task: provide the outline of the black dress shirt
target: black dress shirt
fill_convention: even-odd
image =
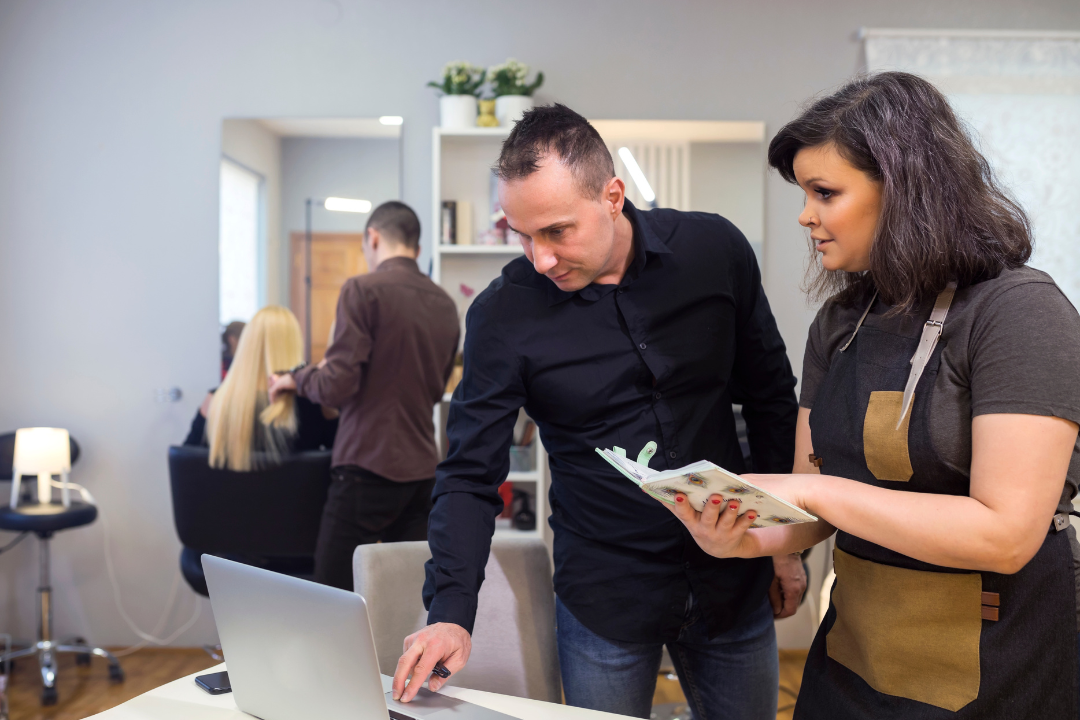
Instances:
[[[536,422],[549,455],[556,592],[573,615],[592,631],[611,639],[633,642],[665,642],[677,638],[692,594],[715,636],[761,605],[773,575],[771,559],[716,559],[704,553],[672,513],[609,466],[593,449],[620,446],[633,458],[652,439],[659,444],[651,467],[672,469],[707,459],[735,472],[744,471],[731,404],[742,403],[753,461],[758,472],[791,472],[797,411],[794,375],[761,285],[756,256],[740,231],[718,215],[667,210],[638,211],[627,202],[624,213],[633,226],[634,260],[620,285],[591,285],[575,293],[561,291],[522,257],[512,261],[474,302],[467,316],[463,379],[453,396],[448,423],[449,455],[438,467],[429,530],[431,552],[424,590],[429,622],[454,622],[471,632],[495,520],[502,506],[496,487],[507,477],[513,424],[522,406]]]

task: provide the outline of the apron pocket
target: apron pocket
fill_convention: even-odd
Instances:
[[[955,712],[977,698],[980,686],[980,639],[982,627],[982,576],[978,573],[939,573],[898,568],[864,560],[836,549],[834,559],[837,580],[832,595],[836,618],[826,638],[828,656],[854,672],[878,692],[921,702]]]
[[[873,391],[870,396],[864,420],[863,436],[864,454],[867,467],[878,480],[908,482],[914,472],[910,462],[908,443],[910,412],[906,415],[902,424],[897,428],[903,401],[903,391]]]

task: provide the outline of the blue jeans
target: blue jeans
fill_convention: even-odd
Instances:
[[[666,644],[695,720],[776,720],[779,674],[778,654],[771,605],[764,598],[761,607],[735,628],[710,640],[696,603],[691,606],[677,640]],[[603,638],[583,626],[557,598],[556,603],[557,639],[563,686],[568,705],[649,719],[662,654],[663,643],[631,643]]]

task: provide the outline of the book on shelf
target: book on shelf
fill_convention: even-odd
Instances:
[[[711,495],[720,495],[725,503],[735,500],[740,501],[739,516],[753,509],[759,515],[751,527],[760,528],[818,521],[817,517],[739,476],[709,461],[699,461],[677,469],[665,471],[652,470],[647,463],[655,449],[655,443],[649,443],[639,456],[638,462],[628,459],[623,448],[605,449],[596,448],[596,452],[622,474],[655,499],[672,505],[677,492],[684,494],[692,507],[699,512],[703,510]]]
[[[456,225],[457,205],[456,201],[444,200],[441,205],[441,243],[445,245],[456,244]]]
[[[456,201],[455,222],[455,230],[454,235],[456,244],[463,245],[473,245],[473,221],[472,206],[471,202],[462,200]]]
[[[441,214],[440,243],[444,245],[472,245],[474,236],[473,229],[472,204],[468,201],[443,200],[441,204]]]

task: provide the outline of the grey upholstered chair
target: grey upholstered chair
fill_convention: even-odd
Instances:
[[[536,538],[494,538],[479,599],[469,664],[449,680],[449,685],[552,702],[561,702],[561,689],[555,635],[555,615],[551,565],[545,544]],[[385,675],[394,675],[405,637],[427,624],[421,595],[424,578],[424,564],[431,556],[426,541],[359,545],[354,554],[354,588],[368,604],[380,668]]]

